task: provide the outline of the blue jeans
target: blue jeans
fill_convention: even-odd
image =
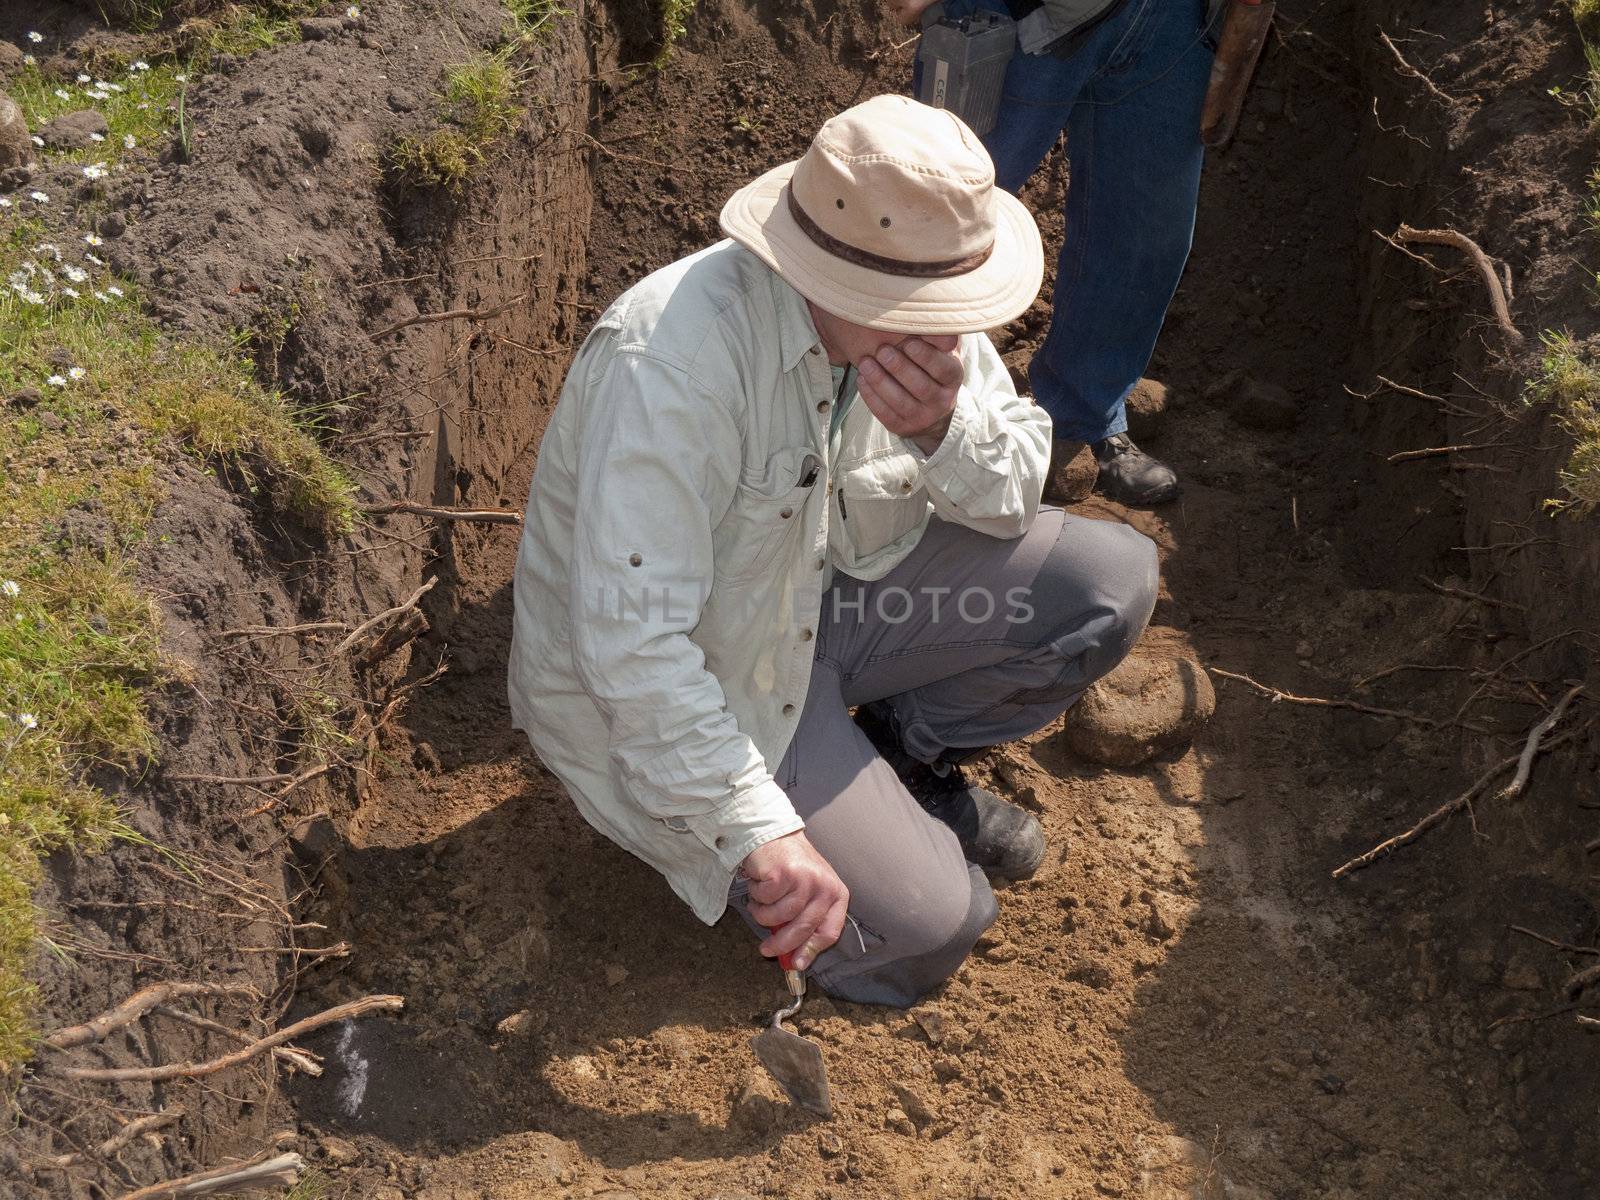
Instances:
[[[998,121],[983,140],[994,160],[999,186],[1017,193],[1065,130],[1070,176],[1050,329],[1028,372],[1034,397],[1051,415],[1056,438],[1093,442],[1126,430],[1125,399],[1147,366],[1191,246],[1203,152],[1198,121],[1211,67],[1205,0],[1125,0],[1119,9],[1084,36],[1069,58],[1016,52],[1008,67]],[[958,17],[978,6],[1004,12],[1003,0],[947,0],[946,13]]]

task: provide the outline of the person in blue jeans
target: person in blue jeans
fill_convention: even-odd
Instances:
[[[958,18],[982,8],[1015,16],[1023,33],[1006,73],[998,119],[982,140],[995,163],[998,185],[1016,194],[1065,130],[1070,174],[1050,329],[1031,361],[1029,376],[1034,397],[1054,419],[1051,499],[1064,468],[1087,444],[1097,463],[1097,488],[1110,498],[1134,506],[1172,501],[1181,490],[1173,468],[1140,450],[1128,436],[1125,401],[1146,368],[1190,250],[1203,155],[1198,125],[1212,60],[1212,4],[1207,0],[1044,0],[947,0],[944,15]],[[896,17],[915,24],[934,0],[889,0]]]

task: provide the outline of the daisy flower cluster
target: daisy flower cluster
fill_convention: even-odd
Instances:
[[[99,303],[109,303],[124,296],[124,291],[115,282],[93,287],[91,272],[68,257],[55,242],[40,242],[32,248],[31,257],[25,259],[7,276],[7,289],[27,305],[45,305],[54,300],[79,300],[83,295],[82,287]],[[81,252],[82,259],[96,268],[105,268],[107,264],[88,248]],[[83,237],[88,247],[101,246],[102,238],[90,232]],[[54,386],[65,386],[67,379],[53,375],[49,381]],[[75,368],[68,374],[73,381],[81,377],[81,368]]]

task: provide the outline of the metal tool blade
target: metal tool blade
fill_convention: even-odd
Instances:
[[[752,1049],[791,1101],[825,1119],[833,1114],[826,1068],[820,1046],[774,1023],[750,1040]]]

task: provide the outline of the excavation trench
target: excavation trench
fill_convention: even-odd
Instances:
[[[1244,686],[1223,686],[1218,716],[1191,754],[1129,772],[1076,761],[1049,729],[999,765],[998,787],[1031,791],[1057,851],[1038,880],[1003,889],[1001,922],[963,973],[927,1006],[943,1026],[888,1011],[818,1002],[801,1026],[827,1046],[841,1116],[825,1127],[773,1103],[752,1075],[745,1040],[777,984],[740,927],[701,928],[651,872],[587,830],[507,725],[502,686],[515,530],[450,528],[434,622],[454,669],[412,712],[406,761],[385,772],[349,821],[337,906],[359,951],[340,986],[406,992],[406,1018],[365,1021],[340,1054],[366,1087],[356,1103],[338,1073],[295,1091],[302,1120],[361,1147],[350,1178],[428,1195],[642,1194],[923,1195],[1577,1195],[1591,1170],[1572,1142],[1587,1083],[1559,1053],[1571,1030],[1516,1022],[1541,1007],[1561,966],[1506,931],[1506,913],[1579,940],[1595,928],[1590,901],[1498,815],[1486,846],[1448,828],[1400,865],[1334,884],[1327,871],[1444,798],[1442,782],[1483,753],[1451,732],[1354,712],[1269,704]],[[1403,662],[1459,657],[1462,606],[1414,580],[1463,570],[1449,548],[1497,502],[1473,477],[1374,466],[1377,452],[1451,437],[1437,412],[1349,400],[1341,384],[1377,373],[1494,373],[1482,343],[1482,301],[1463,284],[1441,301],[1367,232],[1435,211],[1433,179],[1451,155],[1376,131],[1361,98],[1417,101],[1365,31],[1403,21],[1392,5],[1284,5],[1288,38],[1267,56],[1240,139],[1208,166],[1196,252],[1154,365],[1183,398],[1151,443],[1185,470],[1185,502],[1152,515],[1090,501],[1085,512],[1136,524],[1163,547],[1165,585],[1151,637],[1294,693],[1351,694],[1355,680]],[[434,502],[518,508],[568,349],[621,285],[713,239],[716,206],[743,178],[802,149],[818,115],[902,81],[910,50],[877,53],[888,31],[851,9],[779,12],[704,4],[674,67],[596,96],[591,210],[578,172],[553,222],[528,179],[540,158],[513,158],[483,190],[494,235],[460,220],[448,228],[446,254],[540,258],[533,302],[473,336],[486,353],[447,405],[449,454],[437,460]],[[472,301],[488,308],[526,288],[518,273],[488,265],[469,276]],[[1370,697],[1393,709],[1437,709],[1440,690],[1401,676]],[[1028,191],[1055,239],[1064,172],[1054,161]],[[1043,333],[1044,302],[999,338],[1020,364]]]
[[[1489,756],[1454,729],[1265,700],[1244,686],[1223,685],[1216,719],[1189,754],[1122,772],[1074,759],[1053,728],[987,764],[1001,789],[1038,805],[1055,851],[1037,880],[1002,889],[1000,922],[972,962],[919,1015],[819,1001],[801,1024],[827,1047],[840,1116],[825,1126],[771,1102],[744,1044],[778,983],[741,927],[700,927],[653,873],[587,830],[508,724],[503,688],[515,528],[446,523],[426,548],[439,579],[416,672],[443,655],[451,670],[416,700],[342,829],[346,846],[325,874],[321,916],[357,949],[348,966],[302,998],[308,1006],[374,991],[406,994],[407,1010],[328,1035],[329,1075],[293,1087],[301,1127],[319,1136],[352,1194],[511,1198],[553,1194],[892,1196],[1578,1196],[1593,1182],[1578,1136],[1596,1088],[1578,1069],[1570,1022],[1490,1024],[1548,1007],[1563,964],[1505,929],[1509,920],[1579,943],[1594,933],[1594,909],[1564,848],[1574,816],[1484,814],[1486,841],[1449,825],[1415,853],[1338,884],[1328,870],[1442,800],[1461,767]],[[1287,1],[1237,142],[1208,165],[1195,252],[1152,369],[1181,398],[1149,443],[1183,470],[1187,497],[1173,509],[1131,513],[1091,500],[1086,513],[1134,523],[1162,547],[1165,582],[1150,640],[1301,695],[1351,694],[1355,680],[1404,662],[1448,665],[1507,636],[1414,579],[1457,574],[1465,591],[1495,583],[1450,549],[1505,501],[1494,488],[1441,462],[1401,475],[1374,455],[1452,437],[1438,410],[1346,395],[1380,373],[1435,392],[1462,370],[1511,395],[1482,340],[1481,295],[1413,273],[1369,232],[1433,216],[1463,143],[1454,115],[1422,112],[1417,80],[1396,73],[1371,27],[1406,28],[1411,5]],[[641,53],[640,13],[592,10],[555,27],[529,131],[460,202],[394,194],[390,226],[450,264],[446,288],[416,296],[418,309],[504,311],[479,321],[418,324],[393,338],[394,364],[426,383],[434,436],[409,464],[412,498],[446,506],[519,509],[566,362],[597,310],[640,275],[713,240],[721,199],[758,170],[800,153],[820,116],[904,81],[911,52],[887,25],[855,6],[702,3],[670,68],[624,78],[614,68]],[[1439,713],[1454,706],[1428,676],[1398,676],[1370,695],[1379,706]],[[1057,240],[1065,168],[1052,158],[1026,194]],[[1044,334],[1044,299],[997,339],[1018,365]],[[1372,125],[1370,97],[1409,112],[1415,143]],[[1466,21],[1449,33],[1459,69],[1492,59]],[[1538,713],[1508,701],[1494,712],[1508,737]],[[1535,796],[1557,793],[1574,768],[1553,763]],[[1530,657],[1541,679],[1581,665]],[[1565,69],[1553,51],[1536,80]]]

